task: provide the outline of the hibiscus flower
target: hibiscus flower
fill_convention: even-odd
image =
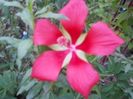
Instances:
[[[54,50],[49,50],[44,52],[38,57],[37,58],[33,64],[32,71],[32,77],[42,81],[49,81],[53,82],[57,80],[60,72],[63,67],[66,66],[67,70],[66,71],[66,77],[68,82],[72,88],[73,89],[78,92],[82,95],[87,99],[88,95],[93,87],[98,83],[99,79],[100,78],[98,73],[93,67],[86,59],[84,55],[85,53],[91,55],[101,56],[108,55],[112,54],[116,48],[117,47],[121,45],[124,41],[115,34],[109,27],[106,23],[102,22],[97,22],[93,24],[88,32],[83,34],[83,32],[85,28],[85,23],[88,13],[88,9],[86,5],[84,0],[69,0],[68,4],[63,8],[61,9],[59,13],[63,14],[68,17],[68,20],[60,20],[61,27],[60,29],[55,25],[48,19],[37,19],[35,23],[34,35],[33,39],[35,45],[44,45],[49,47],[53,49]]]

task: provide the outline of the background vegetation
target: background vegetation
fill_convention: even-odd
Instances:
[[[74,92],[69,86],[66,81],[65,76],[63,73],[60,75],[59,79],[56,83],[52,84],[45,82],[39,82],[30,78],[31,69],[32,63],[39,52],[40,52],[46,49],[42,47],[37,48],[33,46],[32,41],[33,30],[34,24],[34,20],[37,18],[50,18],[54,22],[58,24],[58,20],[66,17],[56,13],[65,5],[68,0],[10,0],[6,1],[4,0],[0,0],[0,99],[82,99],[82,96]],[[89,7],[90,12],[87,21],[87,28],[93,23],[99,20],[102,20],[110,24],[115,31],[125,40],[125,44],[120,48],[118,48],[116,52],[112,55],[107,57],[88,57],[88,60],[92,62],[100,73],[101,77],[100,83],[93,89],[89,99],[133,99],[133,1],[131,0],[86,0],[86,2]]]

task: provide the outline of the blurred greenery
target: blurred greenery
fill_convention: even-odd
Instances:
[[[83,99],[83,97],[71,89],[66,80],[64,72],[60,74],[59,80],[55,83],[39,82],[35,80],[30,78],[31,70],[32,63],[39,52],[37,47],[33,47],[32,40],[32,36],[34,24],[34,20],[37,18],[49,18],[55,22],[63,18],[67,18],[63,15],[57,14],[58,10],[64,6],[68,0],[5,0],[0,0],[0,99]],[[133,99],[133,1],[131,0],[85,0],[89,8],[89,15],[86,22],[88,28],[91,24],[100,20],[104,21],[110,24],[111,27],[125,40],[125,44],[120,48],[112,55],[107,57],[88,57],[88,61],[89,59],[99,72],[101,76],[100,83],[95,87],[93,89],[88,99]],[[44,47],[40,50],[46,50]]]

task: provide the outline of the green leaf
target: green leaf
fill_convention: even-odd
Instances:
[[[34,21],[32,20],[34,20],[33,16],[29,10],[30,9],[25,8],[25,10],[24,8],[22,12],[18,12],[16,15],[20,17],[23,22],[30,27],[30,29],[34,30],[33,29],[34,25]]]
[[[0,63],[0,70],[1,70],[5,68],[6,68],[6,69],[11,67],[9,66],[14,64],[10,63]]]
[[[34,99],[44,99],[45,96],[45,99],[52,99],[50,96],[50,92],[47,92],[47,94],[41,94],[39,98],[37,97]],[[53,98],[56,99],[56,97]]]
[[[100,90],[98,86],[95,86],[93,89],[94,92],[95,90],[98,95],[98,99],[101,99],[101,94]],[[92,97],[92,99],[93,99],[93,98]],[[94,97],[94,99],[95,99],[95,98]]]
[[[26,0],[26,4],[27,6],[31,4],[32,6],[35,0]]]
[[[65,75],[61,74],[60,73],[58,81],[55,83],[56,86],[61,87],[69,87],[69,86],[65,77]]]
[[[71,94],[67,93],[69,94],[65,94],[63,95],[58,97],[58,99],[74,99],[74,98],[73,94]],[[77,97],[77,99],[78,99],[78,98]],[[80,99],[80,98],[79,97],[79,99]]]
[[[123,21],[128,19],[129,17],[128,13],[126,12],[122,13],[117,16],[117,24],[119,24]]]
[[[109,86],[104,86],[103,88],[103,92],[108,92],[113,88],[114,84],[110,84]]]
[[[29,90],[27,97],[26,95],[26,99],[32,99],[37,95],[38,95],[41,90],[43,85],[41,84],[43,83],[38,83],[34,86],[33,87],[30,91]]]
[[[129,71],[133,70],[133,66],[132,68],[131,64],[127,64],[125,67],[125,68],[124,72],[127,73]]]
[[[62,14],[59,14],[51,12],[49,12],[36,16],[39,18],[51,18],[59,20],[63,19],[68,20],[69,20],[67,17]]]
[[[17,86],[16,79],[16,73],[15,72],[11,72],[9,69],[8,71],[4,71],[2,76],[1,74],[0,77],[0,91],[3,91],[3,96],[7,95],[6,94],[6,93],[10,93],[11,95],[15,94],[17,88],[15,87]]]
[[[98,95],[96,94],[91,94],[89,97],[89,99],[100,99]]]
[[[133,99],[133,88],[128,88],[124,91],[129,94],[130,94],[131,98],[132,99]]]
[[[1,95],[0,98],[1,99],[18,99],[16,97],[5,95],[7,96],[2,97]]]
[[[32,46],[32,40],[31,39],[28,39],[24,40],[20,40],[22,41],[18,44],[17,51],[17,64],[20,68],[21,65],[21,61],[26,55],[29,50]]]
[[[20,39],[18,39],[11,37],[6,37],[2,36],[4,37],[0,37],[0,42],[5,42],[12,45],[13,47],[17,47],[20,41]]]
[[[45,99],[52,99],[50,98],[49,98],[51,91],[51,89],[52,85],[48,83],[46,83],[42,85],[44,86],[42,88],[44,89],[40,92],[42,92],[39,96],[38,94],[36,98],[35,96],[35,99],[44,99],[45,96]]]
[[[30,74],[31,76],[31,70],[33,69],[28,69],[23,77],[22,82],[21,80],[21,85],[23,85],[28,79],[29,81]]]
[[[30,39],[25,39],[27,40],[23,40],[19,43],[18,48],[18,58],[21,59],[26,55],[28,51],[32,46],[32,40]]]
[[[31,89],[36,83],[36,81],[30,81],[26,84],[21,86],[17,93],[17,95],[18,95],[24,92],[25,91],[27,91]]]
[[[108,64],[107,70],[111,73],[116,74],[120,73],[120,72],[122,69],[122,64],[118,62],[116,62],[113,60],[111,59],[113,58],[109,58],[111,62]]]
[[[55,0],[55,1],[57,5],[58,9],[62,8],[67,1],[68,0]]]
[[[33,14],[33,4],[35,0],[26,0],[26,4],[31,14]]]
[[[11,7],[15,7],[23,9],[23,7],[19,2],[15,1],[9,1],[1,0],[0,3],[0,4],[4,4],[3,5]]]
[[[50,7],[54,5],[49,4],[51,5],[48,5],[44,7],[40,10],[35,13],[36,16],[46,13],[50,8]]]
[[[100,72],[100,73],[104,74],[106,71],[103,65],[100,64],[96,62],[95,61],[94,65],[97,66],[97,67]]]

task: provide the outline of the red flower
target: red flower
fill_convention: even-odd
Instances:
[[[58,28],[47,19],[39,19],[36,21],[34,35],[34,44],[37,45],[43,45],[50,46],[55,44],[63,48],[59,51],[52,51],[54,50],[47,51],[41,54],[35,61],[33,65],[32,72],[32,77],[43,81],[56,81],[63,64],[63,61],[68,59],[68,57],[71,59],[67,65],[68,65],[67,70],[67,79],[70,85],[73,89],[81,94],[86,98],[87,98],[89,93],[94,85],[96,85],[99,80],[99,75],[90,63],[84,60],[83,58],[79,57],[79,52],[86,52],[87,54],[96,55],[101,55],[101,56],[105,55],[109,55],[114,52],[114,50],[124,42],[124,41],[115,34],[104,22],[100,22],[94,23],[88,32],[86,37],[82,44],[78,43],[77,42],[78,39],[85,27],[85,22],[88,12],[88,10],[84,0],[70,0],[68,4],[59,12],[63,14],[69,18],[68,20],[61,20],[60,22],[65,29],[67,31],[62,31],[64,32],[68,32],[70,36],[64,36]]]

